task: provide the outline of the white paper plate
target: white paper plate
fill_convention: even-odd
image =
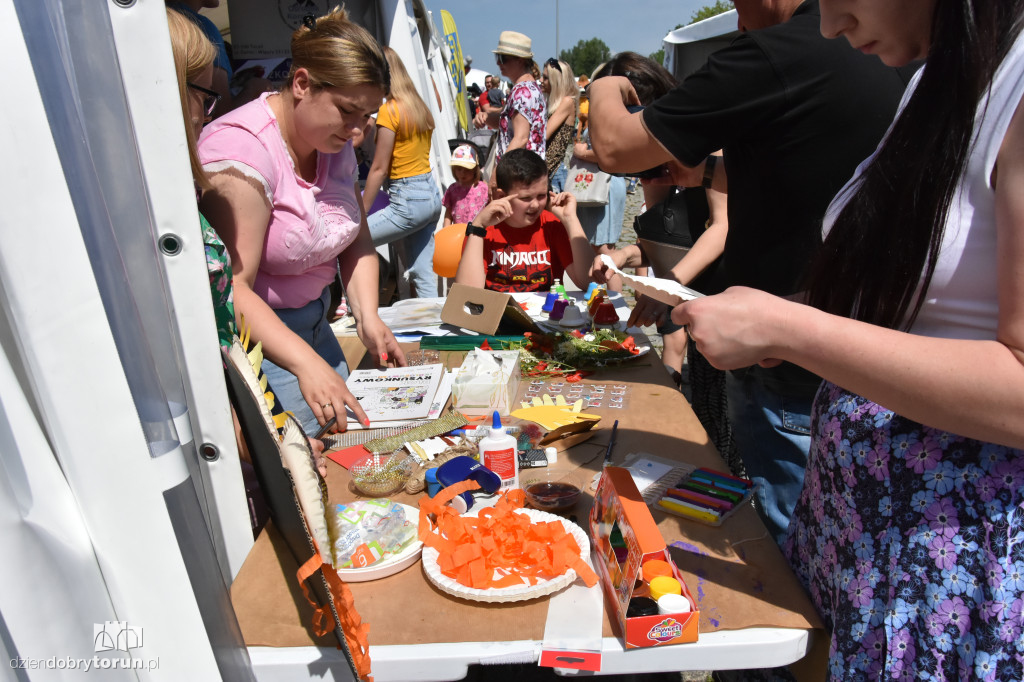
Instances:
[[[342,580],[349,583],[371,581],[392,575],[403,570],[416,562],[420,556],[424,544],[416,538],[401,552],[363,568],[338,569],[337,573]],[[419,512],[417,508],[400,503],[396,503],[402,508],[408,521],[413,524],[414,529],[418,524]]]
[[[578,577],[573,569],[568,569],[563,575],[547,580],[542,580],[533,586],[526,584],[511,587],[484,589],[466,587],[442,573],[438,565],[438,551],[430,547],[423,547],[423,567],[427,577],[438,589],[453,596],[474,601],[491,602],[511,602],[528,600],[551,594],[571,584]],[[589,559],[590,548],[588,536],[577,524],[554,514],[523,507],[515,512],[526,515],[534,522],[561,522],[567,531],[573,536],[581,550],[581,557],[585,560]],[[465,515],[473,516],[480,510],[475,508]]]

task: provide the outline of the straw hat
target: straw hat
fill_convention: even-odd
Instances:
[[[499,54],[525,58],[533,58],[532,46],[532,42],[530,38],[524,34],[513,31],[504,31],[500,33],[498,47],[491,52]]]

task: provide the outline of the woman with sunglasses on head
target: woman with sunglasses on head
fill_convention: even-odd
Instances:
[[[494,50],[496,62],[502,75],[510,79],[513,85],[500,114],[478,113],[474,120],[475,127],[482,128],[491,120],[498,128],[497,145],[495,163],[510,149],[524,148],[535,152],[544,159],[546,148],[546,104],[543,92],[533,73],[536,66],[533,57],[531,38],[513,31],[504,31],[500,34],[498,47]]]
[[[389,89],[389,68],[382,49],[364,29],[349,21],[343,9],[318,18],[308,17],[292,37],[292,68],[283,90],[266,94],[209,124],[204,130],[199,145],[200,158],[212,184],[201,204],[224,238],[234,263],[235,306],[262,344],[267,360],[263,367],[283,407],[294,413],[308,433],[335,417],[343,431],[347,406],[364,425],[367,417],[346,386],[347,364],[327,320],[331,284],[339,268],[361,341],[380,364],[404,364],[404,356],[392,334],[378,317],[378,262],[360,200],[356,177],[356,158],[351,142],[380,106]]]
[[[391,73],[391,90],[385,103],[380,107],[377,117],[375,150],[362,198],[364,209],[369,212],[383,184],[387,182],[388,206],[367,217],[374,247],[401,240],[398,246],[404,250],[411,284],[417,297],[432,297],[438,295],[438,281],[432,265],[434,249],[433,233],[441,215],[441,194],[430,168],[431,142],[434,120],[427,105],[419,95],[398,54],[389,47],[384,47]]]
[[[556,192],[563,191],[568,171],[564,163],[566,154],[575,137],[575,133],[579,99],[579,91],[571,67],[566,63],[551,58],[545,62],[540,87],[547,97],[548,118],[546,124],[546,138],[547,142],[546,159],[552,190]]]
[[[825,240],[811,273],[807,305],[739,287],[676,307],[673,313],[712,364],[725,369],[792,361],[823,377],[812,414],[812,440],[804,487],[790,524],[786,552],[831,631],[829,674],[833,680],[871,679],[1024,680],[1024,307],[1024,278],[1020,276],[1024,246],[1024,0],[820,0],[821,31],[895,67],[923,57],[927,60],[907,89],[897,117],[879,147],[835,198],[825,217]]]

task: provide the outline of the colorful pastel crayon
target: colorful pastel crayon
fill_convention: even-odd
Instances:
[[[700,468],[693,473],[701,473],[729,481],[742,486],[748,489],[753,487],[753,483],[748,479],[745,479],[722,472],[704,468]]]
[[[717,488],[694,480],[685,480],[676,486],[677,489],[686,489],[705,494],[720,499],[726,500],[732,503],[738,503],[743,499],[744,495],[721,488]]]
[[[747,488],[741,486],[728,481],[724,481],[694,471],[689,480],[699,481],[708,485],[726,490],[732,491],[742,495],[746,494]]]
[[[659,500],[658,505],[665,509],[677,514],[699,520],[711,523],[717,523],[720,518],[719,514],[708,510],[700,509],[694,507],[684,502],[668,497]]]
[[[696,492],[678,489],[671,489],[666,492],[666,496],[677,498],[704,506],[708,507],[713,510],[724,512],[732,509],[733,505],[726,501],[713,498]]]

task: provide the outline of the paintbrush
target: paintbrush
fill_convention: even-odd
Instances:
[[[610,438],[605,455],[603,466],[606,467],[611,465],[613,448],[616,441],[617,429],[619,421],[615,419],[612,429]]]

